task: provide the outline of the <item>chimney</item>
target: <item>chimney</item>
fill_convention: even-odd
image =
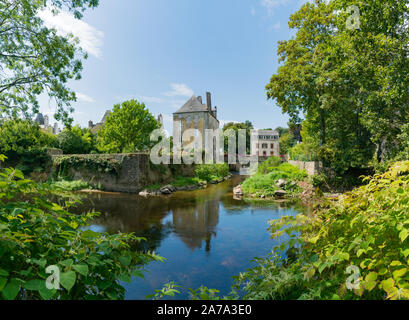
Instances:
[[[212,110],[211,95],[211,93],[210,92],[206,92],[207,104],[207,108],[210,112]]]
[[[201,95],[200,97],[199,95],[197,98],[200,102],[201,103],[203,104],[202,99]]]
[[[90,130],[93,126],[93,121],[90,120],[88,123],[88,127]]]
[[[215,105],[213,114],[216,119],[217,119],[217,105],[216,107]]]

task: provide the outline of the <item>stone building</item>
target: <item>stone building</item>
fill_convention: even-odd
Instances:
[[[278,131],[270,130],[256,130],[252,133],[251,154],[252,156],[256,156],[264,158],[274,156],[280,156],[279,135]]]
[[[45,131],[55,134],[55,135],[61,132],[61,131],[58,126],[58,125],[56,121],[53,126],[50,125],[49,118],[46,114],[45,117],[42,113],[38,113],[34,121]]]
[[[111,111],[112,110],[107,110],[104,115],[102,119],[101,118],[101,122],[94,124],[93,121],[90,120],[88,123],[88,129],[94,134],[96,134],[102,126],[106,121],[107,117],[110,115]]]
[[[182,143],[183,133],[188,129],[195,129],[202,134],[202,142],[203,150],[205,147],[205,129],[219,129],[219,121],[217,118],[217,107],[212,108],[211,93],[207,92],[206,95],[206,104],[203,104],[202,97],[200,96],[193,96],[177,111],[173,115],[173,135],[174,139],[179,138],[179,142],[182,147],[190,142]]]

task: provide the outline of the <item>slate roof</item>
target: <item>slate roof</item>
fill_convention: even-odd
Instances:
[[[40,125],[44,125],[44,117],[42,113],[38,113],[34,121]]]
[[[196,96],[193,95],[179,110],[174,113],[177,114],[184,113],[197,112],[206,112],[208,111],[207,106],[201,103]]]

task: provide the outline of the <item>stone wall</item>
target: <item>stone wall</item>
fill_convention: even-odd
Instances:
[[[117,192],[138,193],[146,187],[151,185],[169,182],[175,176],[179,175],[184,176],[194,176],[194,167],[186,165],[169,166],[163,165],[152,165],[150,162],[149,154],[143,153],[137,153],[135,154],[75,155],[53,156],[53,176],[61,175],[74,180],[82,180],[88,182],[92,186],[99,188],[106,191]]]
[[[307,174],[311,176],[312,175],[317,175],[321,173],[323,169],[323,166],[321,162],[317,161],[312,161],[308,162],[304,161],[299,161],[289,160],[288,163],[299,168],[301,170],[306,170]]]

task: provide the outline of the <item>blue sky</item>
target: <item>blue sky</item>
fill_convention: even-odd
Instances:
[[[100,0],[100,6],[94,10],[87,11],[82,21],[78,21],[63,13],[56,17],[44,12],[43,17],[48,25],[53,26],[61,33],[71,32],[80,39],[82,47],[90,54],[84,65],[83,76],[81,80],[70,83],[70,87],[77,92],[78,100],[75,104],[74,123],[87,126],[89,120],[99,122],[105,112],[115,104],[128,99],[135,98],[145,103],[152,113],[164,115],[166,130],[172,132],[171,116],[192,94],[204,96],[206,91],[212,92],[213,105],[218,105],[218,117],[222,122],[250,120],[258,128],[286,126],[288,119],[274,103],[266,100],[265,86],[278,66],[277,41],[288,39],[295,33],[287,27],[288,17],[302,5],[303,0]],[[44,96],[41,100],[43,114],[52,114],[55,108]]]

